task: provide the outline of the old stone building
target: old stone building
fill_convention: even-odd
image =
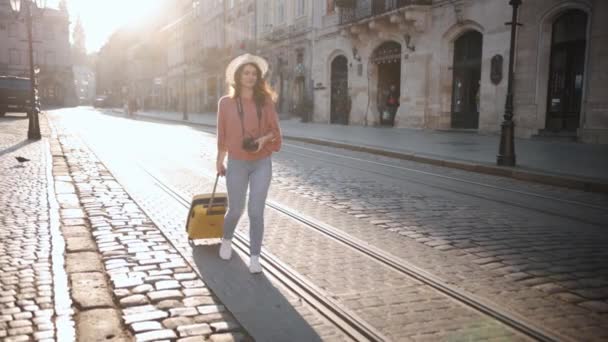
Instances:
[[[37,77],[38,88],[42,104],[46,106],[60,106],[76,104],[76,98],[71,58],[71,49],[69,39],[69,17],[63,1],[59,9],[51,8],[35,9],[32,29],[34,64],[39,70]],[[0,0],[0,74],[26,77],[30,75],[29,57],[26,28],[25,22],[16,16],[12,11],[8,0]]]
[[[442,129],[469,129],[484,132],[498,132],[504,111],[510,32],[511,7],[508,0],[368,0],[336,1],[337,9],[333,0],[327,0],[324,7],[318,6],[316,14],[320,17],[313,66],[315,121],[333,123],[378,125],[385,109],[389,85],[394,85],[401,96],[394,124],[399,127]],[[571,136],[587,142],[608,142],[608,102],[606,98],[608,65],[601,58],[606,55],[608,11],[607,2],[595,0],[524,0],[519,12],[521,25],[516,41],[515,78],[515,113],[516,135],[522,137],[553,134]]]
[[[320,1],[313,1],[297,0],[293,1],[277,0],[264,0],[257,2],[257,20],[258,42],[256,52],[266,58],[270,65],[270,73],[268,79],[279,95],[277,106],[278,111],[282,113],[300,116],[304,119],[308,119],[308,115],[312,110],[313,92],[312,94],[311,68],[314,55],[313,47],[314,43],[313,32],[314,23],[313,18],[314,5],[320,5]]]

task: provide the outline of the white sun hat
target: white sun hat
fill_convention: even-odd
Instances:
[[[254,55],[246,53],[233,59],[228,65],[226,69],[226,81],[229,85],[233,86],[235,83],[235,79],[234,81],[235,74],[239,67],[246,64],[253,64],[257,66],[260,70],[263,78],[268,70],[269,67],[267,62],[264,58]]]

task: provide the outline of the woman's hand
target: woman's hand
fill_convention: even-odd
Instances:
[[[225,176],[226,172],[226,168],[223,162],[218,160],[216,163],[216,168],[217,174],[221,176]]]
[[[224,164],[225,157],[226,155],[226,151],[218,151],[218,153],[216,161],[216,170],[218,175],[221,176],[225,176],[226,172],[226,168]]]
[[[272,139],[274,137],[270,134],[269,134],[256,139],[257,145],[258,143],[258,149],[254,152],[256,153],[260,152],[264,147],[266,143]]]

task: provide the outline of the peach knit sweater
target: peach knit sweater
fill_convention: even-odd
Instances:
[[[256,160],[264,158],[280,150],[282,142],[281,132],[278,121],[278,116],[273,103],[271,100],[267,100],[265,105],[261,109],[261,124],[259,124],[255,103],[253,99],[248,99],[240,98],[243,106],[245,136],[256,139],[271,132],[273,133],[274,139],[266,143],[262,150],[258,153],[245,151],[242,147],[243,136],[242,132],[241,123],[237,108],[236,100],[227,95],[219,99],[217,117],[217,140],[218,150],[227,150],[229,158],[241,160]]]

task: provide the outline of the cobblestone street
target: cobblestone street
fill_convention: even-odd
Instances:
[[[47,340],[110,340],[243,341],[314,340],[341,341],[353,339],[310,303],[268,272],[262,278],[253,278],[246,269],[247,256],[239,253],[237,259],[225,264],[215,257],[218,247],[214,244],[189,245],[184,228],[188,208],[176,196],[186,198],[209,190],[214,178],[215,136],[195,127],[127,119],[84,108],[51,111],[43,118],[43,140],[34,142],[25,141],[26,119],[11,115],[0,120],[2,182],[0,197],[2,205],[0,273],[0,336],[8,341]],[[607,196],[564,189],[324,147],[288,142],[274,158],[274,178],[269,200],[352,237],[398,261],[406,262],[467,294],[486,302],[559,341],[600,340],[608,339],[608,277],[605,227]],[[266,208],[265,251],[290,267],[351,315],[365,322],[384,340],[400,341],[475,340],[524,340],[535,339],[439,291],[425,283],[373,259],[272,208]],[[244,216],[237,233],[247,237],[248,219]],[[17,155],[31,160],[20,164]]]
[[[411,176],[405,173],[385,178],[386,168],[362,166],[361,162],[337,160],[330,155],[317,154],[287,145],[288,157],[278,154],[275,165],[275,184],[270,192],[272,199],[333,226],[420,267],[472,293],[492,300],[562,336],[568,336],[580,329],[590,332],[590,338],[606,336],[605,304],[606,271],[602,262],[606,237],[596,225],[604,220],[605,212],[590,209],[573,208],[564,218],[558,207],[534,203],[534,199],[510,194],[501,203],[490,188],[471,189],[447,180]],[[441,325],[402,324],[412,319],[412,312],[422,312],[445,323],[449,316],[468,317],[453,312],[449,304],[430,305],[419,297],[427,290],[411,287],[406,279],[385,274],[378,267],[366,268],[364,259],[307,231],[269,212],[266,240],[268,250],[394,339],[446,338],[466,334],[447,325],[442,330]],[[93,134],[87,137],[96,152],[155,222],[165,222],[162,229],[186,255],[191,254],[182,231],[184,208],[165,209],[172,199],[149,187],[144,169],[150,169],[188,196],[210,187],[214,154],[212,136],[202,139],[199,132],[187,130],[181,132],[179,145],[141,141],[117,154],[114,146],[102,144],[103,138]],[[476,181],[500,187],[525,188],[521,182],[480,175],[472,176],[463,171],[447,170],[384,158],[374,158],[375,162]],[[548,195],[560,194],[563,199],[605,205],[604,196],[535,185],[535,192]],[[124,168],[127,163],[137,163],[142,169]],[[571,235],[573,222],[583,232]],[[435,308],[445,311],[446,317],[432,313]],[[382,291],[376,283],[392,284]],[[144,124],[153,132],[159,124]],[[484,339],[484,333],[465,330]],[[464,322],[454,323],[454,327],[468,327]],[[365,154],[352,154],[351,157],[365,159]],[[183,146],[178,154],[170,146]],[[512,199],[517,206],[503,206]],[[482,330],[495,335],[497,329]],[[327,250],[337,253],[335,257],[328,255]],[[431,293],[421,296],[432,300]],[[202,150],[185,146],[203,146]],[[573,204],[561,203],[561,209]],[[111,116],[102,120],[116,121]],[[295,245],[283,241],[299,241]],[[240,229],[248,225],[245,219]],[[273,227],[291,227],[277,230]]]
[[[55,203],[51,167],[51,157],[48,139],[32,142],[26,140],[27,119],[23,116],[2,119],[0,123],[0,205],[2,209],[0,215],[0,339],[7,341],[49,340],[74,338],[71,305],[68,295],[67,280],[63,265],[63,257],[61,249],[62,238],[58,229],[58,209]],[[19,156],[30,160],[20,163],[15,159]],[[43,124],[43,134],[48,135],[48,131]]]

